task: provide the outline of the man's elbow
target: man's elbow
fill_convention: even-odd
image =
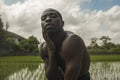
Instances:
[[[64,80],[77,80],[77,77],[73,76],[75,77],[70,76],[66,76],[65,75]]]
[[[48,80],[54,80],[54,77],[51,73],[47,72],[45,74]]]

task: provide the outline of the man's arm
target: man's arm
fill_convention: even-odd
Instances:
[[[44,63],[45,73],[47,69],[49,64],[48,55],[48,53],[46,49],[46,43],[45,42],[41,44],[40,47],[40,55]]]
[[[65,60],[65,71],[64,80],[77,80],[80,74],[81,70],[83,56],[84,48],[83,49],[84,45],[81,38],[76,35],[72,35],[72,36],[65,40],[64,44],[62,48],[63,54],[62,54]]]
[[[63,80],[61,78],[57,64],[56,57],[54,51],[50,50],[49,49],[51,48],[47,48],[46,45],[47,44],[42,44],[41,47],[40,53],[41,57],[43,60],[45,64],[45,73],[48,80]],[[53,53],[52,54],[52,52],[53,52]],[[47,54],[46,55],[46,53],[47,53]]]

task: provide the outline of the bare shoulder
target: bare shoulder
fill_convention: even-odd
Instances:
[[[66,37],[63,43],[62,48],[63,54],[61,55],[66,56],[70,55],[69,56],[71,55],[72,57],[75,53],[77,57],[77,53],[79,55],[81,55],[84,49],[85,49],[85,45],[83,40],[82,39],[82,38],[75,34],[71,32],[66,32]]]
[[[63,43],[64,44],[67,46],[67,45],[71,46],[70,45],[78,47],[77,46],[77,45],[83,47],[81,46],[85,46],[84,43],[83,39],[79,36],[75,34],[72,32],[66,32],[66,37]]]

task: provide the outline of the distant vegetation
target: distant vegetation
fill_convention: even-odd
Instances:
[[[17,53],[14,55],[18,55],[16,56],[21,55],[38,55],[39,49],[38,51],[38,46],[39,42],[36,37],[32,36],[31,36],[27,39],[23,40],[18,43],[20,44],[15,44],[14,49],[15,47],[15,52],[13,53]]]
[[[112,55],[116,54],[120,54],[120,44],[116,44],[111,42],[110,43],[111,39],[109,36],[103,36],[100,38],[94,38],[96,37],[92,38],[91,39],[91,43],[88,47],[88,50],[91,55],[107,55],[112,54]],[[102,44],[100,45],[98,45],[97,40],[101,40]]]
[[[18,56],[22,55],[20,56],[27,55],[38,55],[38,46],[39,42],[36,37],[32,36],[31,36],[27,39],[25,39],[21,40],[16,43],[16,39],[14,37],[10,37],[8,33],[7,34],[7,30],[9,27],[8,23],[5,24],[7,25],[4,25],[0,17],[0,56]]]
[[[90,57],[92,62],[100,61],[98,62],[103,61],[108,61],[106,62],[111,61],[109,62],[114,61],[120,61],[120,55],[91,55]]]

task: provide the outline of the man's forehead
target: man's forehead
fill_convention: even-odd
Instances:
[[[44,11],[42,15],[51,14],[52,13],[57,14],[59,13],[55,10],[51,9],[48,9]]]
[[[51,8],[50,8],[48,9],[47,9],[43,12],[41,17],[48,14],[53,14],[51,13],[56,14],[62,19],[62,15],[60,14],[61,13],[56,10]]]

